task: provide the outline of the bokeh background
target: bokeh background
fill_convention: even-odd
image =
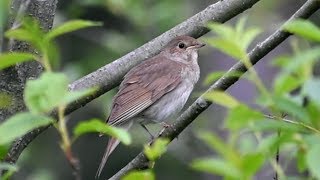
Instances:
[[[56,69],[67,74],[71,82],[113,61],[140,46],[217,1],[211,0],[203,0],[199,1],[187,0],[59,0],[57,11],[54,22],[55,26],[71,19],[83,19],[103,22],[103,26],[78,31],[59,37],[57,41],[60,52],[60,62]],[[156,162],[154,170],[157,179],[182,179],[186,180],[203,179],[221,179],[210,175],[197,172],[190,168],[190,163],[193,158],[215,155],[208,147],[197,138],[196,133],[205,130],[213,131],[223,137],[227,135],[223,128],[226,110],[219,106],[213,105],[199,116],[169,147],[168,153],[164,154],[160,160]],[[29,145],[19,160],[18,164],[20,168],[19,172],[14,175],[13,179],[40,180],[73,179],[72,171],[59,146],[59,137],[56,129],[50,128]],[[262,31],[251,47],[256,43],[263,40],[273,32],[297,10],[306,1],[302,0],[262,0],[244,13],[226,23],[232,25],[242,16],[247,16],[247,26],[259,27]],[[86,180],[93,179],[106,145],[107,137],[99,138],[97,134],[89,134],[78,139],[73,146],[73,151],[80,161],[82,178]],[[134,140],[133,144],[127,147],[120,145],[109,159],[101,179],[105,179],[111,176],[124,166],[142,150],[144,144],[149,138],[148,134],[139,126],[134,126],[131,131]],[[200,50],[200,58],[201,78],[187,104],[192,103],[201,92],[208,88],[203,82],[207,75],[214,71],[228,70],[236,61],[229,57],[208,46]],[[112,98],[116,91],[115,89],[93,101],[84,107],[72,113],[68,118],[68,125],[71,133],[75,123],[93,118],[105,119],[109,112]],[[274,50],[256,65],[258,73],[268,87],[271,87],[273,79],[277,71],[271,64],[272,59],[280,54],[291,53],[291,44],[307,45],[291,37]],[[231,94],[247,104],[254,106],[256,88],[248,81],[243,78],[228,90]],[[255,179],[271,179],[274,173],[267,164],[259,173]],[[149,127],[155,135],[160,129],[161,125],[150,125]],[[310,18],[319,23],[319,12]],[[286,171],[294,174],[295,170],[287,166]],[[209,33],[199,39],[204,39],[214,34]],[[246,135],[242,139],[251,139],[250,135]]]

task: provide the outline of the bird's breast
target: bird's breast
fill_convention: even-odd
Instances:
[[[178,113],[181,111],[188,99],[193,89],[195,83],[192,80],[188,79],[183,79],[181,83],[173,90],[166,94],[153,104],[141,113],[140,116],[143,120],[141,121],[146,124],[149,123],[159,123],[169,119],[169,118]]]

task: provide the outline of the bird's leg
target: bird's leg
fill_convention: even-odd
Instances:
[[[144,124],[140,123],[141,127],[147,131],[150,136],[152,142],[154,139],[154,137]]]
[[[171,124],[165,123],[167,122],[161,122],[161,125],[165,128],[172,128],[175,132],[174,126]]]

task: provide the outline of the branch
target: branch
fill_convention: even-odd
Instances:
[[[205,100],[204,95],[205,94],[211,91],[218,90],[225,90],[227,89],[236,82],[237,82],[240,77],[238,76],[236,77],[232,76],[235,72],[243,74],[247,71],[243,63],[239,62],[229,69],[229,71],[221,78],[217,81],[202,95],[175,121],[172,128],[167,128],[161,131],[161,132],[157,138],[163,137],[172,140],[178,136],[188,125],[192,123],[195,118],[212,104],[211,102]],[[282,31],[282,28],[280,28],[265,40],[257,45],[248,55],[253,65],[275,48],[287,38],[288,38],[290,34],[286,32]],[[113,176],[109,179],[112,180],[120,179],[120,178],[131,170],[136,169],[143,169],[148,164],[148,160],[142,151],[136,157],[123,168]],[[320,1],[316,0],[309,0],[287,21],[291,21],[298,18],[307,18],[316,11],[320,8]]]
[[[99,89],[96,93],[81,99],[69,105],[66,109],[66,115],[77,109],[85,105],[96,98],[115,87],[119,84],[125,74],[134,66],[146,59],[153,56],[159,52],[163,46],[173,38],[179,35],[189,35],[197,38],[203,35],[210,30],[206,28],[206,24],[211,21],[224,22],[239,14],[252,6],[260,0],[224,0],[211,5],[202,11],[154,39],[133,51],[111,63],[104,66],[69,85],[71,91],[93,87],[99,87]],[[49,126],[47,126],[32,131],[16,142],[10,151],[9,159],[6,160],[12,163],[16,162],[23,150],[31,142],[42,132],[46,130]]]

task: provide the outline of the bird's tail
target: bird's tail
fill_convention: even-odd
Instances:
[[[120,141],[118,139],[111,137],[108,142],[108,144],[102,159],[97,171],[96,174],[95,178],[98,179],[101,174],[102,171],[106,163],[108,158],[110,155],[115,149],[118,145]],[[128,130],[132,125],[132,123],[130,123],[124,126],[121,126],[124,128]]]

